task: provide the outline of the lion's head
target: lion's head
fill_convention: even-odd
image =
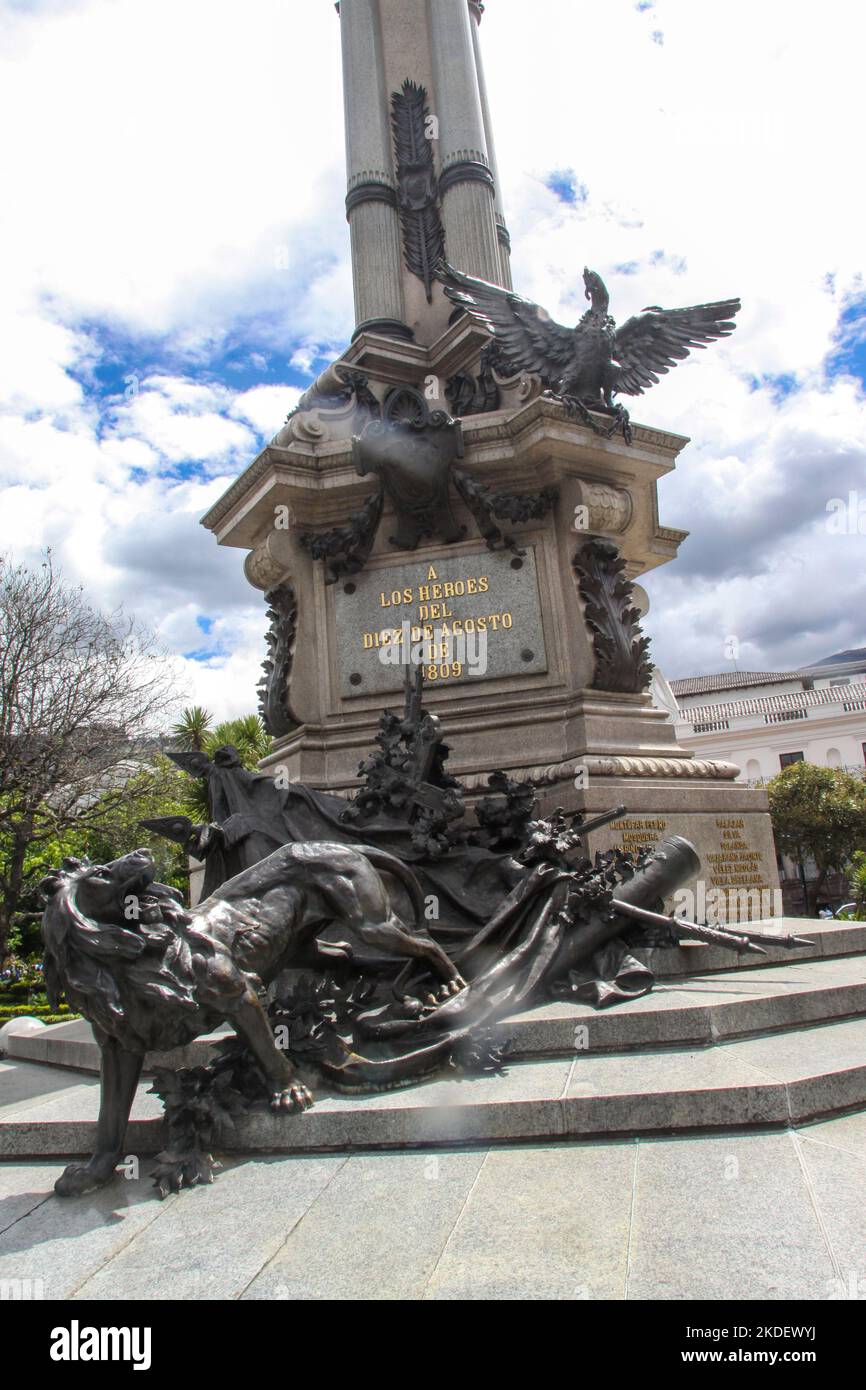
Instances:
[[[156,1007],[160,1012],[195,1009],[189,948],[182,929],[189,920],[174,889],[154,881],[155,868],[150,850],[140,849],[104,865],[68,857],[39,884],[45,901],[42,923],[45,980],[49,999],[55,1005],[63,992],[75,1009],[126,1046],[136,1049],[148,1043],[149,1024]]]

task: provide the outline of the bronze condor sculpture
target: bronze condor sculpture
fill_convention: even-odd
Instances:
[[[733,317],[742,306],[738,298],[670,310],[650,306],[618,327],[609,313],[609,295],[601,276],[585,267],[583,274],[585,294],[591,306],[573,329],[555,322],[543,308],[513,292],[475,278],[443,262],[439,271],[447,296],[493,335],[509,367],[539,376],[546,387],[598,432],[610,433],[619,426],[628,441],[631,436],[627,411],[613,400],[614,394],[641,395],[691,351],[734,332]],[[609,431],[599,431],[590,413],[603,412],[613,417]]]

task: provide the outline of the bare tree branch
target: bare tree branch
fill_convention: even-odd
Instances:
[[[120,610],[108,615],[91,606],[81,588],[66,584],[48,554],[37,569],[0,557],[0,959],[4,952],[10,926],[25,885],[25,861],[28,845],[55,837],[74,824],[85,826],[123,801],[126,783],[140,761],[151,752],[177,701],[170,661],[147,630]]]

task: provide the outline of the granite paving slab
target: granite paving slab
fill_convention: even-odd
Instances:
[[[170,1196],[165,1204],[154,1199],[146,1183],[120,1179],[98,1192],[82,1198],[60,1199],[51,1190],[59,1169],[40,1164],[29,1170],[35,1194],[41,1189],[45,1198],[0,1233],[0,1281],[28,1280],[39,1285],[45,1299],[69,1298],[95,1272],[126,1247],[131,1240],[151,1223],[166,1216],[168,1206],[179,1199]],[[0,1192],[5,1191],[10,1165],[0,1163]],[[120,1287],[116,1285],[113,1297],[125,1297]]]
[[[535,1300],[622,1299],[627,1283],[629,1234],[636,1145],[631,1141],[601,1145],[581,1144],[534,1145],[490,1151],[423,1294],[427,1300],[483,1300],[519,1298]]]
[[[866,1188],[866,1152],[851,1152],[842,1147],[843,1140],[840,1132],[840,1143],[827,1143],[814,1137],[812,1128],[798,1131],[795,1140],[817,1210],[822,1221],[836,1268],[835,1279],[826,1286],[824,1296],[835,1300],[866,1301],[866,1204],[863,1199]],[[866,1114],[862,1113],[857,1118],[866,1122]],[[830,1129],[834,1121],[821,1128]]]
[[[0,1114],[5,1118],[23,1105],[39,1101],[47,1101],[79,1087],[83,1078],[76,1073],[54,1068],[48,1069],[14,1060],[0,1060]]]
[[[420,1298],[472,1189],[485,1157],[484,1150],[446,1151],[434,1153],[378,1154],[351,1157],[287,1237],[285,1244],[244,1292],[244,1298],[285,1300],[330,1299],[375,1300]]]
[[[802,1170],[790,1133],[638,1141],[634,1213],[630,1252],[629,1299],[735,1299],[739,1300],[824,1299],[837,1270]]]
[[[58,1171],[57,1164],[23,1163],[0,1164],[0,1233],[6,1230],[43,1202],[49,1200]]]
[[[152,1300],[167,1297],[179,1299],[226,1299],[240,1296],[266,1263],[283,1247],[293,1230],[347,1162],[344,1155],[311,1157],[295,1156],[262,1159],[255,1163],[229,1162],[213,1184],[183,1192],[182,1198],[81,1284],[76,1286],[75,1297],[88,1300],[116,1297],[112,1291],[120,1284],[126,1298]],[[143,1164],[142,1184],[151,1181]]]

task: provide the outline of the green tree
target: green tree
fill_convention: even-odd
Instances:
[[[866,781],[842,769],[822,767],[802,761],[787,767],[767,785],[770,811],[777,848],[798,863],[805,884],[805,864],[808,859],[814,860],[818,877],[806,890],[806,913],[813,916],[827,876],[832,872],[844,872],[856,851],[866,848]]]

